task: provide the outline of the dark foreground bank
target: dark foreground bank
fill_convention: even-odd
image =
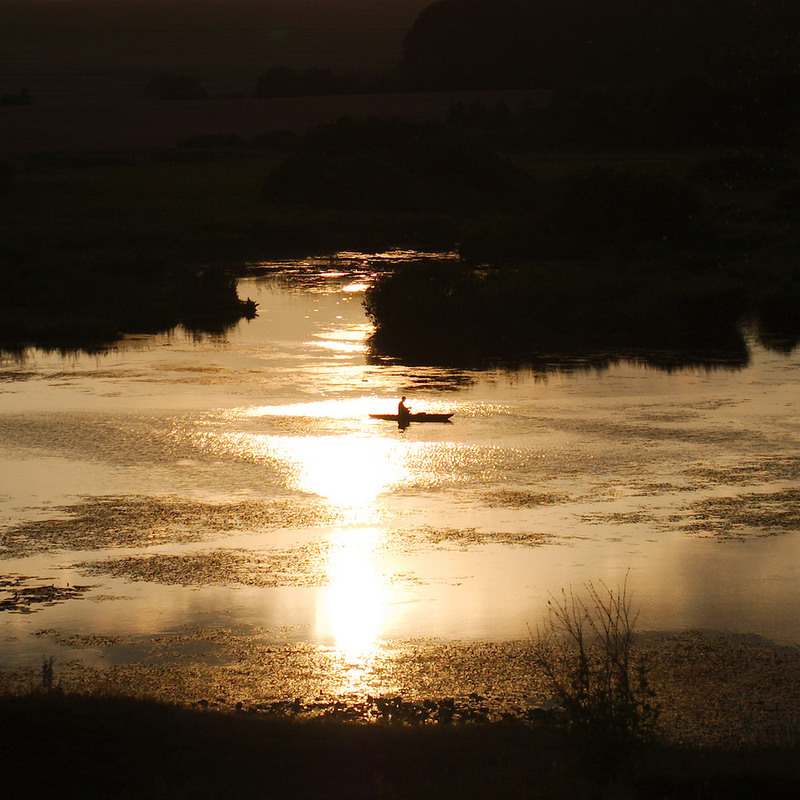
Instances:
[[[301,720],[249,712],[228,713],[194,710],[152,701],[43,692],[0,697],[0,764],[6,796],[23,797],[316,798],[574,798],[597,797],[656,798],[779,798],[795,796],[800,785],[797,766],[800,748],[789,746],[741,749],[716,747],[703,749],[658,745],[638,755],[620,775],[602,784],[576,765],[554,723],[513,721],[475,724],[354,723],[329,717]]]
[[[530,643],[415,644],[416,656],[393,661],[386,675],[373,674],[374,696],[326,692],[324,654],[309,647],[246,647],[232,664],[212,666],[185,660],[90,667],[74,660],[57,665],[43,658],[41,673],[32,667],[0,671],[0,773],[4,797],[333,798],[621,798],[784,798],[797,796],[800,785],[800,651],[758,639],[688,631],[677,634],[646,634],[640,642],[651,689],[662,710],[656,732],[622,752],[609,770],[608,748],[580,747],[592,739],[576,739],[530,668]]]

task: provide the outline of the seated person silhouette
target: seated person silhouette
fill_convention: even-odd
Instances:
[[[398,422],[403,423],[408,423],[410,416],[410,408],[405,405],[406,396],[403,396],[398,404]]]

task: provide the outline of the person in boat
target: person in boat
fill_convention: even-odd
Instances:
[[[407,420],[410,416],[410,408],[405,405],[406,396],[402,396],[397,408],[398,419],[403,420],[403,419]]]

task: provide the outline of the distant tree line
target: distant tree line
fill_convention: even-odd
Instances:
[[[554,91],[546,107],[526,107],[513,111],[506,106],[458,105],[451,110],[448,119],[452,124],[490,136],[494,146],[504,149],[567,149],[585,147],[608,149],[659,148],[768,147],[789,150],[800,149],[800,75],[765,75],[727,79],[695,75],[657,83],[634,82],[612,85],[575,85]]]
[[[275,65],[260,76],[255,87],[254,96],[261,97],[319,96],[342,94],[359,94],[392,90],[396,85],[389,76],[377,76],[351,72],[339,73],[327,68],[316,67],[300,70],[284,65]]]
[[[400,74],[405,87],[420,90],[542,88],[555,90],[548,110],[528,116],[522,135],[527,146],[667,147],[754,146],[798,147],[800,104],[800,4],[791,0],[556,0],[438,0],[421,12],[406,39]]]
[[[406,37],[402,62],[395,74],[367,75],[322,68],[297,69],[281,64],[272,66],[258,78],[252,95],[263,98],[352,94],[389,91],[546,88],[555,90],[550,107],[512,121],[518,144],[529,147],[598,146],[602,147],[797,146],[800,118],[800,4],[792,0],[602,0],[437,0],[421,12]],[[149,82],[148,92],[162,99],[195,99],[208,96],[202,86],[187,76],[165,72]]]
[[[633,83],[599,86],[584,85],[561,89],[554,94],[541,127],[543,142],[564,147],[588,145],[607,148],[654,147],[732,147],[765,146],[794,149],[800,144],[800,73],[736,75],[730,77],[694,74],[654,83]]]

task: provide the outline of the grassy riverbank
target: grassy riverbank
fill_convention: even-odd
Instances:
[[[303,720],[257,714],[194,710],[149,701],[40,692],[21,696],[0,696],[0,762],[5,790],[22,799],[52,795],[61,797],[278,798],[509,798],[682,798],[686,800],[790,797],[798,788],[796,746],[694,748],[659,744],[637,756],[617,777],[601,782],[577,767],[557,728],[547,723],[504,722],[479,724],[411,725],[396,723],[359,724],[330,718]]]
[[[500,148],[497,130],[385,120],[357,123],[343,121],[311,129],[296,146],[291,135],[248,141],[235,137],[195,137],[172,149],[34,155],[10,161],[0,198],[0,339],[5,346],[30,342],[58,345],[108,342],[123,333],[166,329],[180,323],[198,330],[215,330],[251,311],[236,295],[234,276],[245,262],[350,250],[376,251],[391,247],[461,250],[464,266],[426,273],[421,292],[419,271],[382,286],[368,301],[377,328],[376,351],[403,357],[445,359],[452,351],[499,357],[567,346],[671,348],[689,341],[708,351],[742,351],[737,325],[757,315],[781,342],[794,342],[799,328],[800,284],[793,260],[800,240],[800,179],[795,157],[751,151],[569,153]],[[487,263],[495,269],[494,278],[473,268]]]
[[[0,345],[37,344],[64,346],[108,343],[123,333],[161,331],[180,323],[197,330],[213,330],[252,311],[236,295],[234,278],[245,262],[355,249],[378,250],[389,245],[451,244],[453,225],[435,215],[397,214],[374,210],[354,216],[345,210],[269,205],[260,196],[265,177],[286,157],[285,151],[251,145],[233,137],[200,138],[170,150],[81,153],[46,153],[10,160],[5,189],[0,195]]]
[[[327,651],[308,647],[245,647],[230,665],[173,658],[95,668],[74,661],[0,672],[0,761],[5,787],[19,797],[41,797],[51,793],[66,797],[416,798],[641,798],[710,799],[791,797],[800,787],[798,730],[800,655],[796,648],[775,646],[756,637],[723,636],[690,631],[678,634],[647,634],[637,641],[637,657],[645,656],[652,691],[661,708],[656,738],[635,749],[614,774],[574,749],[547,701],[539,675],[530,666],[530,643],[427,643],[418,641],[383,674],[379,668],[375,697],[330,692],[338,675]],[[88,637],[90,648],[98,647],[99,637]]]
[[[248,312],[239,301],[229,263],[248,254],[240,235],[248,227],[248,218],[241,216],[250,178],[270,168],[271,158],[247,160],[228,158],[201,163],[182,163],[180,150],[173,159],[163,160],[147,152],[41,155],[13,163],[16,170],[13,188],[0,195],[0,223],[3,246],[0,252],[0,277],[5,290],[0,306],[0,336],[7,343],[30,341],[55,344],[113,340],[122,333],[165,329],[182,322],[192,327],[213,329]]]

